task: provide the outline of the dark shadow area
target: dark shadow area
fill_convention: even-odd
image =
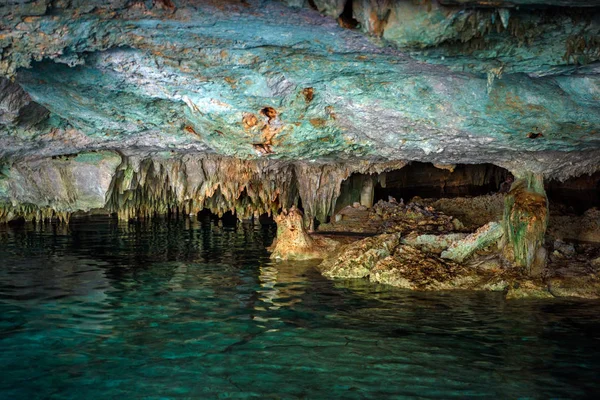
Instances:
[[[563,182],[552,180],[546,183],[546,190],[549,201],[551,205],[556,204],[561,204],[567,207],[567,211],[580,214],[591,208],[596,207],[600,208],[600,171],[590,175],[583,175],[575,178],[571,178]]]
[[[375,187],[375,201],[382,200],[387,200],[389,196],[407,201],[416,196],[423,198],[430,198],[478,196],[498,192],[502,183],[510,174],[506,169],[490,164],[459,164],[453,170],[437,168],[433,164],[427,163],[414,162],[404,168],[386,173],[385,182],[378,183]]]
[[[464,164],[446,168],[439,168],[430,163],[414,162],[404,168],[379,174],[354,174],[342,182],[340,196],[337,201],[335,209],[336,212],[347,206],[357,202],[368,207],[380,200],[386,201],[391,197],[408,202],[414,197],[432,198],[473,197],[498,192],[506,178],[512,175],[505,169],[491,164]]]

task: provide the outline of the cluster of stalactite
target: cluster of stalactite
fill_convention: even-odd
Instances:
[[[293,168],[290,164],[268,162],[260,160],[244,160],[214,156],[185,156],[178,158],[125,158],[115,175],[108,193],[106,207],[109,211],[117,213],[120,219],[144,218],[168,213],[188,215],[196,214],[202,210],[207,209],[220,216],[229,211],[244,219],[265,213],[271,214],[282,208],[289,208],[297,199]]]
[[[51,222],[68,223],[73,212],[56,210],[50,207],[41,207],[30,203],[14,205],[9,203],[0,204],[0,223],[6,223],[12,220],[22,219],[28,222],[34,222],[38,223],[47,222]]]
[[[312,228],[312,223],[314,218],[323,223],[327,221],[327,217],[333,214],[337,200],[341,192],[341,183],[354,173],[367,174],[378,174],[392,170],[399,169],[407,165],[407,162],[401,161],[392,161],[390,162],[371,162],[349,163],[341,163],[321,165],[306,163],[298,163],[295,165],[298,184],[299,195],[302,201],[306,219],[309,227]]]
[[[181,157],[167,158],[126,158],[116,172],[107,195],[106,209],[117,214],[120,219],[148,218],[157,215],[170,214],[193,215],[206,208],[219,216],[230,211],[243,220],[263,214],[271,215],[302,202],[308,222],[315,218],[324,222],[332,213],[339,195],[341,183],[353,173],[378,173],[403,167],[406,163],[402,161],[388,162],[363,162],[328,164],[301,162],[294,163],[263,160],[244,160],[213,155],[194,156],[186,155]]]

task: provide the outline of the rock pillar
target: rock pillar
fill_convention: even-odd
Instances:
[[[360,199],[360,204],[366,207],[370,208],[373,206],[374,198],[374,182],[372,176],[366,176],[363,181],[361,190]]]
[[[545,264],[546,258],[546,252],[543,246],[545,233],[547,228],[549,215],[547,199],[543,183],[543,176],[539,174],[526,173],[515,180],[510,191],[505,198],[505,205],[503,223],[505,243],[504,252],[505,258],[518,266],[526,269],[527,273],[531,275],[539,275]]]
[[[283,212],[274,219],[277,224],[277,237],[269,250],[272,251],[271,258],[285,260],[300,260],[322,258],[338,244],[326,238],[312,238],[306,229],[302,212],[293,206],[290,210]]]

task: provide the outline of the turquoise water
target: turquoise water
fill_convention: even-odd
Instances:
[[[219,226],[208,218],[200,222],[168,221],[126,225],[106,220],[75,221],[69,228],[50,226],[0,227],[0,397],[4,399],[191,398],[351,398],[544,398],[580,398],[600,395],[600,303],[579,301],[504,301],[501,295],[488,293],[415,293],[355,282],[332,282],[321,277],[311,264],[273,264],[264,247],[272,241],[273,226]]]

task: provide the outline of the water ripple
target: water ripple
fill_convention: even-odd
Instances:
[[[501,295],[490,293],[421,293],[401,291],[361,281],[328,281],[319,275],[313,262],[272,264],[265,249],[274,235],[273,226],[219,226],[207,221],[158,221],[135,224],[118,224],[105,219],[73,223],[69,228],[33,227],[0,228],[0,361],[4,367],[0,388],[0,398],[249,398],[355,398],[592,397],[600,392],[597,376],[600,369],[600,303],[578,301],[506,302]]]

